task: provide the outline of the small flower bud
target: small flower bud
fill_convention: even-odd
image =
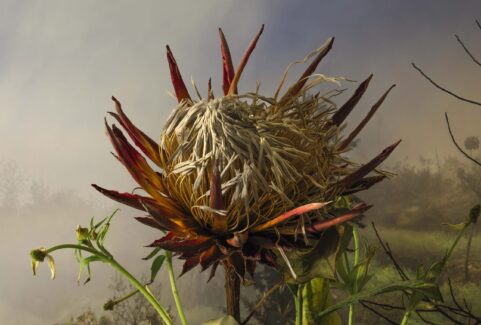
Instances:
[[[113,299],[109,299],[104,305],[103,308],[105,311],[109,311],[113,310],[113,309],[116,304],[116,303]]]
[[[78,224],[76,231],[76,235],[77,239],[79,242],[83,242],[89,239],[89,232],[88,228],[84,228],[79,225]]]

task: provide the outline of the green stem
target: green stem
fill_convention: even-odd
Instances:
[[[353,325],[355,312],[354,309],[354,304],[350,304],[349,307],[348,324],[349,325]]]
[[[466,249],[466,253],[464,267],[464,278],[465,282],[466,282],[470,281],[469,266],[469,260],[472,242],[472,240],[474,233],[474,223],[471,228],[467,243]]]
[[[164,322],[164,323],[168,325],[172,325],[173,323],[168,314],[165,310],[160,304],[158,300],[153,296],[147,286],[145,286],[142,284],[112,257],[108,256],[93,248],[81,245],[71,244],[61,244],[63,245],[58,245],[51,248],[46,251],[47,254],[57,250],[64,249],[76,249],[88,252],[100,258],[104,262],[110,264],[112,267],[129,280],[132,285],[141,292],[158,313]]]
[[[295,325],[302,325],[302,294],[303,288],[302,284],[299,284],[298,286],[297,295],[295,301],[296,316],[295,321]]]
[[[64,249],[77,249],[79,250],[88,252],[108,261],[109,257],[95,249],[91,247],[81,245],[73,244],[63,244],[61,245],[54,246],[46,250],[46,254],[49,254],[57,250]]]
[[[453,252],[459,241],[462,237],[464,233],[467,228],[471,223],[466,223],[463,227],[459,232],[458,235],[453,243],[449,249],[446,255],[445,259],[446,261],[449,259]]]
[[[411,314],[411,311],[406,311],[404,314],[403,318],[400,324],[401,325],[407,325]]]
[[[139,290],[151,304],[161,317],[165,324],[172,325],[173,323],[168,314],[165,310],[160,304],[158,300],[153,296],[147,286],[145,286],[141,283],[124,268],[116,261],[112,258],[109,263],[115,269],[130,281],[133,286]]]
[[[359,236],[357,227],[354,224],[353,228],[354,250],[354,261],[353,265],[354,269],[359,263],[360,259],[360,251]],[[356,307],[354,303],[353,303],[349,305],[348,325],[352,325],[354,324],[355,316],[355,307]],[[358,290],[357,285],[357,280],[355,280],[354,283],[353,293],[357,293]],[[359,268],[356,272],[356,273],[359,272]]]
[[[173,268],[172,258],[172,254],[170,251],[166,251],[165,255],[168,268],[168,272],[173,295],[174,299],[178,312],[182,325],[186,325],[188,324],[184,313],[177,287]]]
[[[466,222],[463,227],[459,232],[456,238],[452,244],[451,245],[442,261],[444,267],[447,262],[451,256],[455,248],[464,234],[466,230],[471,224],[471,222]],[[411,315],[411,313],[413,309],[409,307],[408,307],[404,314],[401,324],[402,325],[406,325],[408,322]],[[418,301],[423,297],[418,295],[418,297],[413,299],[415,299],[415,301],[410,301],[410,305],[415,306],[416,306]]]

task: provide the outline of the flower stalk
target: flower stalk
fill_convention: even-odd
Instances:
[[[230,266],[224,263],[225,283],[225,294],[227,314],[233,317],[236,321],[240,322],[240,280],[234,269]]]
[[[172,253],[168,251],[166,251],[165,256],[166,256],[166,260],[168,271],[172,292],[176,306],[182,325],[188,325],[185,315],[180,299],[179,293],[177,287],[173,268],[172,257]]]

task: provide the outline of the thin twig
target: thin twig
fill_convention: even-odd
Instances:
[[[388,323],[396,325],[399,323],[394,321],[393,321],[386,316],[381,313],[375,309],[371,307],[364,302],[360,301],[362,302],[360,302],[362,306],[378,316],[382,318],[388,322]]]
[[[457,142],[452,132],[449,120],[447,113],[445,113],[445,117],[449,133],[453,142],[457,148],[463,155],[476,164],[480,166],[481,166],[481,162],[480,162],[473,158],[464,151]]]
[[[285,283],[282,279],[281,281],[276,284],[272,287],[266,292],[265,292],[256,304],[250,313],[241,324],[241,325],[245,325],[255,313],[257,309],[261,307],[267,300],[267,298],[271,295]]]
[[[481,66],[481,62],[478,61],[465,45],[462,41],[459,36],[455,34],[455,36],[458,42],[462,47],[464,50],[468,55],[477,65]]]
[[[475,20],[476,23],[479,29],[481,29],[481,25],[479,21],[477,20]]]
[[[417,311],[416,312],[417,315],[424,323],[433,325],[437,325],[439,324],[430,321],[423,316],[422,316],[421,312]]]
[[[383,249],[390,259],[395,267],[400,276],[402,280],[408,280],[409,278],[404,271],[397,261],[394,257],[388,243],[384,243],[378,232],[374,222],[372,222],[372,226],[374,230],[375,234]]]
[[[443,316],[451,321],[455,324],[462,325],[464,325],[464,323],[459,321],[454,318],[441,308],[440,307],[442,306],[436,306],[436,311],[437,311],[443,315]]]
[[[424,77],[432,84],[437,88],[450,95],[462,101],[476,105],[481,106],[481,102],[476,101],[472,100],[462,97],[443,87],[438,84],[427,75],[418,67],[413,63],[412,62],[412,66]]]

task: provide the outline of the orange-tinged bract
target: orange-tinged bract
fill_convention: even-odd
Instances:
[[[145,212],[147,216],[137,217],[140,222],[168,233],[150,245],[172,251],[184,260],[183,273],[199,265],[204,270],[211,267],[211,277],[220,263],[232,268],[243,279],[247,271],[253,276],[257,262],[276,267],[276,256],[286,250],[306,248],[316,241],[323,240],[322,233],[327,229],[351,220],[370,207],[362,203],[350,207],[349,213],[334,216],[329,212],[337,198],[366,189],[386,177],[374,169],[389,156],[399,142],[388,147],[380,154],[360,167],[343,158],[344,153],[384,100],[391,87],[372,108],[364,120],[345,138],[341,136],[341,126],[367,89],[371,76],[361,84],[349,100],[338,109],[329,97],[308,91],[321,79],[313,82],[309,79],[319,63],[330,50],[334,39],[330,39],[319,49],[313,61],[295,84],[291,86],[281,98],[261,96],[258,92],[238,95],[238,83],[244,68],[262,32],[263,27],[250,43],[235,73],[229,48],[223,32],[219,28],[223,73],[222,86],[224,97],[214,97],[209,79],[208,98],[195,101],[189,94],[171,50],[167,46],[167,57],[174,89],[178,102],[162,131],[159,144],[136,127],[123,112],[120,102],[113,98],[117,111],[111,114],[127,133],[135,145],[148,159],[133,147],[118,127],[106,123],[107,131],[116,152],[116,156],[144,191],[145,195],[122,193],[94,186],[99,191],[110,198]]]

